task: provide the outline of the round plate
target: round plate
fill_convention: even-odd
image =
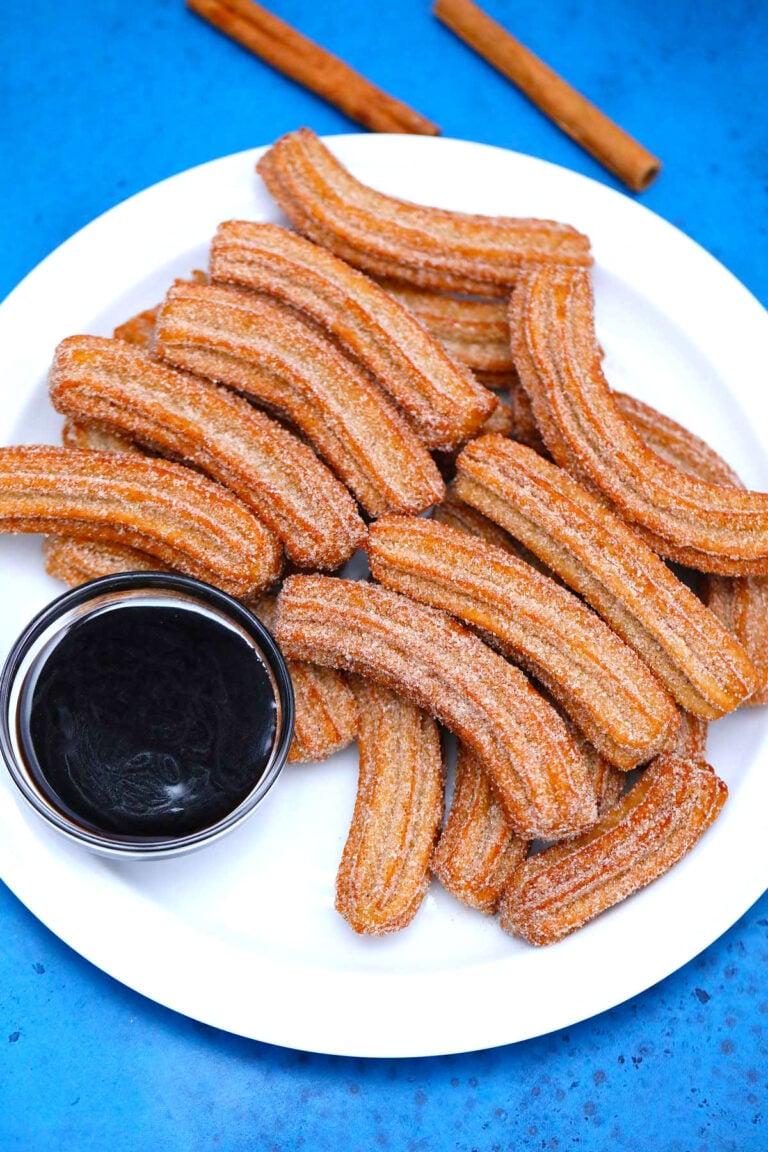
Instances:
[[[260,1040],[322,1052],[364,1056],[410,1056],[460,1052],[524,1039],[573,1023],[635,995],[688,961],[733,923],[762,892],[768,879],[766,714],[758,708],[721,721],[711,729],[709,756],[732,792],[722,816],[690,855],[668,875],[555,947],[536,950],[503,935],[494,920],[463,908],[434,883],[415,922],[402,933],[383,939],[358,939],[333,909],[334,879],[356,793],[356,754],[354,748],[322,764],[290,767],[257,815],[228,838],[193,856],[156,863],[108,863],[57,839],[17,806],[9,781],[0,777],[0,875],[21,900],[62,939],[102,969],[150,998],[206,1023]],[[599,333],[609,380],[685,423],[724,454],[752,487],[768,489],[768,399],[753,377],[768,345],[768,322],[760,305],[721,265],[675,229],[621,194],[550,164],[490,147],[439,138],[347,135],[328,142],[356,176],[387,193],[462,211],[558,218],[592,236]],[[57,442],[61,423],[46,399],[45,376],[56,342],[74,332],[109,334],[115,324],[160,300],[173,278],[207,265],[207,246],[218,222],[228,218],[281,219],[253,170],[261,149],[208,163],[161,183],[113,209],[70,239],[33,271],[0,308],[0,442]],[[5,652],[30,616],[62,589],[44,574],[38,537],[3,537],[0,541],[0,651]]]

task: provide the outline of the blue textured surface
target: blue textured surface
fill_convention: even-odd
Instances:
[[[431,1060],[367,1061],[313,1056],[244,1041],[176,1016],[116,984],[63,946],[0,886],[0,1150],[122,1150],[401,1149],[613,1148],[686,1152],[767,1149],[768,899],[764,899],[704,955],[635,1001],[561,1033],[497,1051]],[[260,64],[187,13],[178,0],[4,0],[0,14],[0,159],[0,296],[69,234],[131,193],[196,163],[264,142],[302,123],[328,134],[351,129],[345,118]],[[765,212],[768,169],[764,86],[768,9],[763,2],[699,5],[672,0],[563,0],[540,6],[491,0],[486,7],[660,156],[666,168],[642,202],[679,226],[717,255],[764,302],[768,301]],[[430,16],[427,3],[405,0],[373,5],[344,0],[326,6],[303,0],[275,0],[274,9],[442,125],[445,134],[507,146],[558,162],[613,185],[612,179]]]

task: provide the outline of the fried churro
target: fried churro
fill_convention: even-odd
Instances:
[[[356,180],[311,130],[304,128],[280,138],[259,161],[257,169],[276,202],[298,230],[353,265],[375,275],[425,287],[483,296],[507,296],[522,267],[529,263],[550,262],[583,266],[591,263],[588,239],[570,226],[552,221],[473,215],[417,205],[379,193]]]
[[[649,759],[667,745],[680,719],[673,701],[638,656],[578,598],[513,555],[462,531],[421,518],[387,516],[372,525],[366,546],[372,575],[387,587],[449,613],[479,630],[495,645],[543,684],[597,749],[614,765],[627,770]]]
[[[257,294],[219,286],[181,283],[172,287],[158,316],[157,353],[172,364],[233,387],[278,413],[299,429],[352,492],[369,515],[376,516],[386,511],[420,512],[441,499],[445,489],[430,455],[390,399],[320,331],[288,307]]]
[[[92,449],[100,451],[127,452],[142,454],[142,449],[133,441],[128,438],[86,421],[77,420],[71,417],[66,419],[61,436],[63,445],[70,448]]]
[[[415,916],[430,884],[429,861],[442,822],[444,798],[444,774],[438,726],[431,716],[387,688],[355,679],[354,686],[359,718],[359,780],[354,811],[336,882],[336,908],[358,934],[382,935],[404,928]]]
[[[630,791],[585,834],[553,846],[523,862],[512,875],[501,902],[501,928],[536,945],[552,944],[662,875],[690,851],[718,815],[726,799],[728,789],[708,765],[663,753],[653,761]]]
[[[582,269],[541,265],[522,274],[511,301],[511,323],[514,361],[522,384],[531,399],[537,426],[554,461],[607,497],[625,518],[637,525],[658,553],[701,571],[735,575],[768,575],[768,495],[707,482],[673,465],[649,447],[620,410],[603,373],[594,331],[593,298],[589,274]]]
[[[288,756],[288,762],[314,762],[322,760],[347,746],[357,736],[358,720],[355,698],[344,674],[333,669],[288,659],[287,664],[294,690],[295,706],[294,733]],[[274,633],[276,618],[276,596],[267,595],[248,605],[270,631]]]
[[[0,449],[0,531],[73,536],[138,548],[181,572],[203,579],[239,597],[253,594],[278,579],[283,553],[278,540],[240,500],[220,485],[181,465],[136,454],[90,451],[44,445]]]
[[[388,280],[381,280],[381,286],[410,310],[453,358],[471,369],[487,373],[507,373],[513,370],[510,341],[507,301],[502,299],[484,299],[453,296]]]
[[[117,340],[88,336],[69,337],[57,347],[49,377],[49,394],[55,409],[73,418],[98,423],[102,428],[194,465],[236,493],[281,540],[289,558],[300,567],[336,569],[346,561],[365,538],[365,527],[348,492],[305,443],[231,391],[159,363],[142,350]]]
[[[456,494],[519,539],[595,609],[630,647],[634,648],[676,700],[689,711],[710,720],[734,709],[752,694],[757,684],[755,668],[744,650],[716,618],[625,523],[563,470],[522,445],[499,436],[485,436],[468,445],[457,460]]]
[[[496,398],[465,369],[454,362],[405,307],[366,276],[318,245],[274,224],[232,221],[220,225],[211,247],[210,267],[213,280],[263,292],[307,315],[342,346],[404,410],[422,442],[430,449],[451,450],[477,433],[496,405]]]
[[[532,687],[521,672],[447,615],[377,586],[321,576],[288,577],[279,598],[276,637],[288,657],[352,671],[391,688],[438,718],[476,753],[492,779],[512,825],[518,835],[555,838],[589,825],[595,819],[595,806],[587,768],[560,716]]]
[[[43,548],[45,568],[49,575],[73,587],[97,578],[132,571],[165,571],[170,570],[166,564],[137,549],[116,544],[104,544],[84,538],[70,538],[51,536],[44,541]]]
[[[431,869],[447,891],[463,903],[488,914],[495,913],[502,893],[515,869],[526,856],[530,843],[514,833],[480,760],[463,744],[459,743],[457,758],[455,787],[448,818],[432,856]]]

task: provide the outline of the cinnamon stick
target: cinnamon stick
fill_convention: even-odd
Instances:
[[[377,87],[341,60],[259,5],[249,0],[187,0],[188,8],[285,75],[324,98],[355,121],[376,132],[438,135],[441,129],[408,106]]]
[[[660,172],[661,162],[508,32],[470,0],[436,0],[433,13],[455,33],[522,90],[529,99],[605,167],[636,192],[644,191]]]

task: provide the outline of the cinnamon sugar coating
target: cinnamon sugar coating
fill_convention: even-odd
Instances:
[[[712,614],[623,521],[564,471],[516,441],[488,435],[470,443],[457,460],[456,494],[512,533],[580,594],[640,656],[683,708],[710,720],[735,708],[756,690],[756,671],[745,651]]]
[[[333,337],[376,381],[407,414],[421,441],[430,449],[449,450],[474,436],[497,404],[494,395],[477,383],[471,373],[455,362],[404,306],[363,274],[319,246],[293,232],[272,224],[238,221],[221,224],[211,246],[211,276],[217,281],[262,292],[300,311]]]
[[[304,128],[281,137],[258,162],[257,169],[276,202],[298,230],[353,265],[375,275],[440,290],[490,296],[507,296],[522,264],[551,261],[585,266],[591,262],[588,239],[569,226],[551,221],[465,214],[417,205],[379,193],[355,180],[311,130]]]
[[[621,515],[639,526],[659,553],[702,571],[745,575],[768,574],[768,494],[739,490],[705,481],[682,470],[648,447],[618,406],[603,373],[594,331],[593,298],[589,274],[584,269],[542,266],[522,274],[510,304],[514,360],[521,381],[532,402],[536,424],[553,459],[583,482],[595,488],[616,506]]]
[[[387,688],[355,679],[354,688],[359,713],[359,776],[355,807],[336,882],[336,909],[358,934],[381,935],[404,928],[416,914],[430,885],[429,860],[442,822],[444,799],[444,774],[438,726],[431,716]]]
[[[294,691],[295,705],[294,733],[288,756],[288,762],[314,762],[323,760],[345,747],[356,738],[358,726],[357,708],[354,696],[344,674],[333,669],[288,659],[287,664]],[[274,631],[276,616],[276,596],[270,595],[261,598],[249,606],[270,631]]]
[[[382,588],[360,582],[317,576],[292,576],[285,581],[278,602],[276,637],[288,657],[356,672],[366,678],[388,686],[438,718],[478,755],[491,777],[515,831],[524,836],[557,837],[587,826],[595,819],[595,806],[587,769],[563,721],[520,672],[449,616]]]
[[[553,846],[523,862],[513,874],[501,902],[501,928],[535,945],[552,944],[662,875],[690,851],[718,815],[727,797],[727,787],[708,765],[666,754],[656,758],[629,792],[596,825],[578,838]]]
[[[484,299],[453,296],[391,280],[381,280],[381,286],[412,313],[455,360],[474,370],[487,373],[509,373],[514,369],[511,353],[507,300],[502,299]]]
[[[133,571],[169,571],[168,566],[146,553],[134,548],[115,544],[104,544],[84,538],[68,538],[52,536],[44,541],[43,548],[45,568],[49,575],[74,587],[93,579]]]
[[[451,614],[479,630],[509,658],[519,663],[546,687],[593,744],[612,763],[626,771],[647,760],[667,745],[680,720],[675,704],[643,662],[603,621],[574,595],[511,554],[466,533],[428,519],[388,516],[372,525],[366,546],[372,575],[388,587]]]
[[[171,462],[128,453],[98,452],[43,445],[0,449],[0,531],[84,537],[103,543],[125,545],[140,549],[173,568],[216,585],[237,596],[254,594],[278,579],[283,552],[276,537],[230,491],[189,469]]]
[[[171,288],[158,316],[157,353],[170,363],[241,391],[261,404],[277,412],[300,430],[372,517],[387,511],[421,512],[441,499],[445,488],[430,455],[392,401],[315,326],[302,319],[293,309],[258,294],[213,285],[179,284]]]
[[[49,394],[55,409],[76,419],[98,423],[101,428],[196,466],[237,494],[282,541],[288,556],[297,566],[334,569],[345,562],[365,538],[365,527],[347,490],[319,460],[310,447],[230,390],[162,365],[141,349],[119,341],[80,335],[65,340],[57,347],[49,378]]]
[[[488,914],[495,914],[502,893],[515,869],[526,856],[530,843],[513,832],[503,808],[478,757],[460,742],[458,749],[455,788],[448,817],[431,859],[431,870],[450,893],[464,904]]]

